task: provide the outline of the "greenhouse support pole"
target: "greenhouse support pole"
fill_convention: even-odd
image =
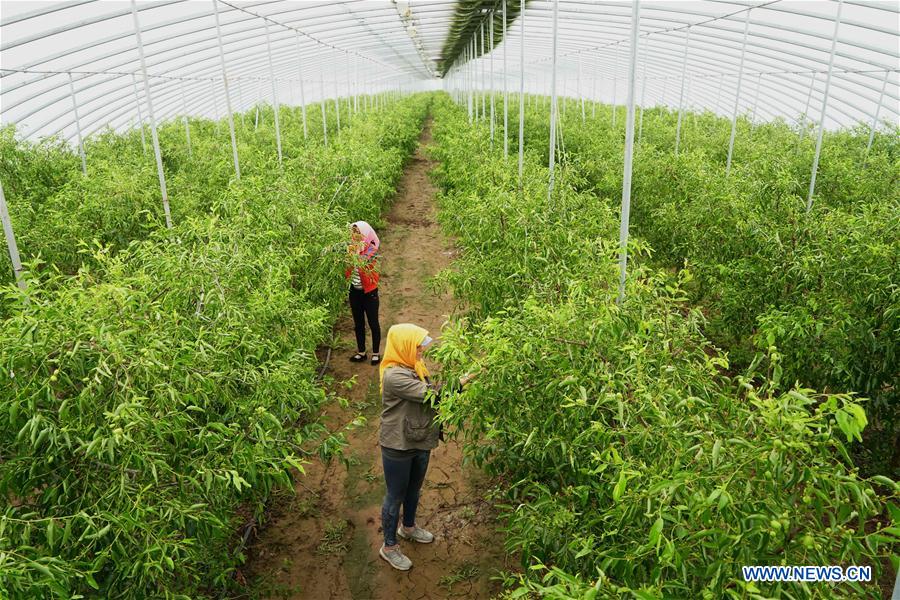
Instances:
[[[679,152],[681,128],[682,128],[684,102],[689,48],[690,37],[691,29],[687,28],[682,68],[677,120],[676,129],[676,135],[674,151],[674,156],[677,157]]]
[[[336,112],[336,132],[339,133],[341,128],[340,119],[340,89],[338,83],[338,78],[336,72],[334,75],[334,89],[335,95],[334,100],[334,104]],[[337,64],[336,59],[333,63]]]
[[[762,72],[758,76],[756,91],[755,92],[753,104],[751,116],[751,123],[755,123],[755,120],[757,109],[759,97],[759,93],[761,88],[761,84]]]
[[[304,139],[308,138],[307,120],[305,94],[303,78],[302,63],[302,55],[299,32],[297,32],[296,37],[298,64],[298,73],[300,92],[301,109],[303,125]]]
[[[225,93],[226,105],[231,144],[236,178],[239,182],[241,178],[235,130],[230,93],[228,83],[224,51],[222,40],[218,7],[217,8],[218,0],[212,0],[214,10],[218,43],[220,62]]]
[[[484,58],[485,52],[485,40],[484,21],[482,20],[480,25],[481,41],[480,47],[482,52],[478,58],[481,68],[481,79],[480,83],[481,95],[481,121],[485,120],[487,115],[486,106],[487,107],[485,89],[486,91],[486,70]]]
[[[805,136],[806,130],[806,122],[813,92],[816,80],[817,73],[813,73],[804,111],[801,118],[801,129],[797,144],[798,148]]]
[[[866,149],[865,156],[867,157],[873,144],[875,132],[876,132],[878,124],[878,120],[889,77],[890,71],[886,71],[884,77],[882,86],[872,123]]]
[[[490,12],[489,31],[489,61],[490,77],[489,81],[490,89],[490,143],[491,149],[493,149],[495,133],[495,100],[494,85],[493,36],[493,27],[494,15]]]
[[[646,75],[647,63],[648,61],[646,57],[647,47],[650,43],[648,38],[644,51],[641,82],[641,94],[639,104],[639,108],[640,112],[639,117],[638,135],[637,144],[640,145],[642,138],[644,108],[647,76]]]
[[[592,119],[596,118],[596,107],[598,102],[597,91],[597,87],[598,75],[600,72],[599,53],[596,60],[595,71],[594,75],[592,78],[592,90],[591,94],[592,102]]]
[[[807,201],[806,212],[810,212],[812,205],[818,167],[823,139],[825,121],[829,97],[830,88],[833,71],[834,58],[838,39],[838,33],[841,21],[841,16],[843,4],[843,0],[839,0],[833,35],[823,99],[819,122],[816,146],[812,169],[811,177]]]
[[[242,125],[242,129],[245,125],[245,106],[243,100],[243,96],[242,92],[243,86],[239,79],[237,87],[238,91],[239,111],[240,116]]]
[[[581,60],[578,61],[577,84],[577,95],[580,97],[582,121],[584,125],[586,119],[585,108],[585,100],[581,85],[582,73],[582,67]]]
[[[467,97],[467,106],[470,126],[473,122],[474,118],[473,112],[474,104],[473,97],[472,74],[472,68],[471,49],[472,43],[470,43],[466,49],[467,58],[464,66],[465,68],[465,74]]]
[[[718,87],[715,101],[713,107],[713,112],[716,112],[718,110],[722,92],[724,87],[724,81],[725,73],[720,74],[720,82]]]
[[[21,291],[26,291],[26,286],[23,275],[23,270],[13,229],[1,182],[0,183],[0,220],[2,223],[4,234],[6,239],[8,252],[13,269],[16,282]]]
[[[613,82],[613,88],[612,111],[612,126],[613,132],[616,128],[617,114],[617,78],[613,76],[612,84]]]
[[[214,117],[216,134],[218,135],[220,128],[219,119],[219,109],[217,100],[217,96],[214,83],[214,80],[210,79],[210,83],[211,95],[213,100],[214,108]]]
[[[181,79],[180,83],[181,99],[182,100],[183,122],[185,130],[187,150],[188,150],[189,157],[192,157],[192,148],[190,136],[190,129],[187,114],[188,116],[188,111],[186,101],[186,96],[184,86],[184,79]]]
[[[142,114],[141,103],[139,97],[136,81],[136,75],[132,73],[133,86],[134,90],[135,100],[137,108],[140,127],[140,133],[143,152],[145,155],[147,150],[144,128],[144,123]]]
[[[324,144],[327,148],[328,143],[327,132],[327,127],[326,104],[327,99],[325,94],[324,73],[324,69],[320,69],[320,79],[321,99],[320,103],[322,116],[322,120]],[[380,99],[380,93],[375,97]]]
[[[76,128],[78,143],[83,175],[87,176],[86,164],[86,160],[83,139],[77,102],[72,74],[69,71],[68,78],[71,98],[72,100],[75,119]]]
[[[258,82],[257,93],[257,101],[255,107],[255,117],[254,130],[258,130],[260,110],[260,106],[262,98],[262,91],[263,80],[260,78]]]
[[[276,140],[277,154],[280,167],[283,163],[282,145],[280,131],[279,105],[277,95],[272,56],[272,51],[269,25],[268,20],[264,20],[266,37],[269,74],[271,84]]]
[[[744,66],[749,27],[749,19],[752,8],[746,11],[742,45],[737,84],[733,112],[729,144],[726,165],[726,178],[730,175],[736,131],[736,126],[739,107],[739,102],[742,85]]]
[[[519,90],[519,118],[518,141],[518,184],[520,192],[523,188],[523,173],[524,119],[525,99],[524,94],[525,72],[525,0],[520,0],[520,67]]]
[[[149,80],[147,76],[146,63],[137,9],[135,0],[131,0],[131,10],[133,18],[142,73],[148,109],[148,117],[150,121],[152,139],[157,168],[167,228],[172,228],[172,223],[161,153],[152,102]]]
[[[637,64],[639,34],[639,14],[640,4],[639,0],[635,0],[632,6],[632,19],[631,42],[628,77],[626,131],[624,157],[622,200],[620,229],[619,286],[617,304],[621,305],[624,299],[627,262],[627,248],[629,229],[629,225],[634,134],[634,101]]]
[[[548,196],[548,205],[551,201],[555,180],[555,162],[557,117],[558,109],[556,77],[557,73],[558,26],[558,8],[559,0],[553,0],[552,34],[552,56],[551,79],[550,133],[549,150],[549,173]]]
[[[506,0],[502,0],[502,19],[503,67],[504,123],[504,158],[508,158],[508,100],[509,102],[508,85],[507,56],[507,9]]]

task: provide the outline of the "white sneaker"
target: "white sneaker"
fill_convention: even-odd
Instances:
[[[412,561],[401,552],[398,547],[388,551],[383,544],[379,551],[379,555],[390,564],[393,568],[403,571],[409,570],[412,566]]]
[[[418,527],[415,527],[412,533],[407,533],[401,525],[397,531],[397,535],[403,539],[410,540],[421,543],[430,543],[434,541],[434,535],[426,530]]]

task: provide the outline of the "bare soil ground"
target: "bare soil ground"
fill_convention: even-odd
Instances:
[[[396,571],[377,555],[382,539],[380,512],[384,486],[378,439],[380,400],[377,367],[347,360],[355,351],[352,320],[348,314],[336,327],[339,348],[333,352],[326,374],[334,379],[334,390],[350,401],[346,409],[335,401],[326,409],[326,422],[331,430],[341,429],[363,414],[368,421],[348,432],[349,465],[317,461],[307,466],[307,475],[296,478],[295,495],[275,503],[261,532],[249,548],[246,574],[250,595],[264,598],[377,600],[421,600],[443,598],[489,598],[498,592],[497,572],[514,568],[514,563],[504,553],[494,509],[483,497],[489,481],[472,466],[463,466],[461,448],[457,442],[443,443],[433,452],[418,511],[417,524],[435,533],[436,541],[428,545],[400,542],[415,566],[408,572]],[[425,127],[416,154],[406,169],[385,226],[379,233],[381,244],[380,320],[383,339],[392,323],[411,322],[426,327],[436,339],[453,305],[452,297],[428,291],[427,279],[450,265],[453,249],[435,222],[434,189],[427,175],[433,164],[421,149],[431,141],[429,120]],[[349,391],[341,382],[354,382]]]

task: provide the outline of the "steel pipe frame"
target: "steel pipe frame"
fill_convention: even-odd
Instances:
[[[843,98],[835,98],[840,102],[855,109],[864,115],[870,115],[869,111]],[[695,58],[695,61],[699,61],[703,64],[714,66],[719,66],[722,61],[712,61],[711,59],[699,58]],[[847,116],[850,121],[859,121],[858,117],[852,115],[840,109],[835,109]],[[710,72],[703,75],[705,77],[718,77],[725,73]],[[683,46],[680,44],[669,44],[680,50]],[[672,68],[675,68],[676,63],[674,58],[675,52],[670,53],[673,57],[673,61]],[[660,55],[661,51],[657,51],[653,54],[656,56]],[[837,87],[846,89],[847,86],[839,85]],[[858,91],[854,91],[854,95],[858,95]],[[786,74],[791,74],[791,71],[787,71]],[[773,71],[772,73],[777,73],[777,71]],[[888,110],[892,110],[889,106]]]
[[[146,72],[146,66],[138,12],[136,8],[136,0],[131,0],[131,9],[137,41],[137,45],[143,78],[149,118],[151,127],[151,133],[164,211],[167,228],[172,229],[172,223],[167,191],[165,176],[162,163],[162,159],[152,101],[152,97]]]
[[[0,220],[7,244],[8,253],[13,270],[16,283],[22,292],[26,291],[26,285],[23,276],[23,270],[11,220],[2,185],[0,181]]]
[[[776,64],[790,63],[791,64],[805,66],[794,60],[786,59],[784,54],[768,46],[763,46],[757,45],[754,47],[769,51],[773,54],[764,54],[762,51],[748,50],[748,54],[755,55],[767,58],[772,57],[769,61],[758,60],[757,64],[770,64],[773,62]],[[694,60],[704,60],[705,63],[715,67],[721,67],[721,60],[714,61],[698,57]],[[663,43],[668,43],[668,45],[674,46],[676,50],[681,48],[681,44],[674,42],[663,42],[663,38],[657,38],[656,42]],[[722,46],[717,44],[711,47],[709,52],[704,54],[711,57],[713,49],[721,54]],[[874,91],[878,87],[874,84],[868,85],[858,82],[856,85]],[[718,76],[724,72],[717,72],[714,67],[707,75],[710,76]],[[717,38],[722,37],[712,34],[706,34],[704,38]],[[858,89],[851,89],[850,92],[854,95],[859,95]],[[880,83],[880,78],[874,77],[869,77],[876,82]],[[864,114],[871,116],[867,111],[857,108]],[[729,38],[720,38],[729,43],[733,41]],[[897,65],[886,68],[889,70],[895,70]],[[706,39],[701,39],[699,43],[706,43]],[[894,96],[893,99],[900,100],[900,96]],[[862,60],[858,58],[852,58],[858,62]],[[585,52],[582,48],[578,53]],[[805,59],[811,62],[816,62],[810,59]],[[659,68],[663,70],[664,66]]]
[[[211,0],[214,8],[217,35],[219,44],[219,54],[221,66],[222,77],[225,93],[231,145],[236,178],[239,182],[241,177],[234,122],[233,118],[231,98],[229,91],[225,57],[222,42],[219,14],[217,4],[218,0]],[[181,98],[184,100],[183,93]]]
[[[886,53],[881,49],[872,47],[865,45],[857,44],[853,42],[848,42],[847,45],[861,47],[869,51],[883,55]],[[844,53],[839,53],[838,55],[843,56],[852,60],[860,62],[872,62],[871,57],[857,57],[857,56]],[[777,52],[779,57],[783,57],[784,55],[783,51],[777,50],[770,45],[763,45],[755,44],[758,46],[770,49]],[[645,33],[642,37],[647,37],[672,31],[675,29],[670,29],[662,32],[658,31]],[[778,28],[778,26],[767,23],[751,20],[751,24],[756,23],[764,27],[769,27]],[[798,46],[812,48],[817,51],[825,52],[823,50],[810,46],[807,44],[799,44],[795,42],[789,42],[793,46]],[[815,34],[814,32],[801,31],[802,34],[828,39],[827,36]],[[782,40],[760,33],[754,36],[771,39],[775,39],[778,43],[783,43]],[[800,55],[804,58],[821,64],[821,62],[804,55]],[[567,40],[577,39],[579,37],[575,35],[567,35]],[[701,25],[693,24],[691,25],[695,27],[700,26],[709,27],[708,22]],[[879,64],[879,66],[883,66],[886,68],[893,68],[894,64],[886,65]],[[616,41],[605,44],[606,46],[621,43],[620,41]],[[585,48],[580,48],[573,52],[583,52]],[[725,37],[726,41],[733,41],[733,39]],[[719,27],[719,28],[729,32],[731,30]],[[594,45],[590,48],[597,48],[602,47]],[[544,58],[543,59],[539,59],[539,61],[545,61],[548,59]],[[688,14],[697,14],[686,11],[680,11],[683,12],[688,12]],[[576,11],[581,15],[584,11]],[[714,37],[723,38],[723,36],[711,36]],[[872,116],[864,111],[863,111],[868,116]],[[889,56],[897,56],[893,54],[889,54]],[[874,86],[875,85],[867,86],[871,88]],[[686,23],[684,27],[688,26]],[[864,85],[859,83],[858,83],[858,85]],[[580,30],[583,34],[583,30]]]
[[[764,26],[767,27],[774,27],[774,25],[770,23],[765,23]],[[871,4],[861,3],[853,3],[862,6],[867,6]],[[856,108],[865,114],[867,112],[855,107]],[[688,13],[691,14],[697,14],[699,13],[693,12]],[[659,32],[654,32],[651,34],[646,35],[652,35]],[[853,60],[860,60],[857,58],[853,57]],[[803,32],[808,35],[809,35],[809,32]],[[889,93],[886,95],[890,96],[893,95]],[[857,83],[858,86],[863,84]],[[784,11],[787,12],[792,12],[790,11]],[[880,6],[876,8],[881,8]],[[766,10],[771,10],[770,8]],[[824,18],[823,16],[819,18]],[[877,110],[877,104],[876,107]],[[890,108],[887,109],[890,110]],[[670,12],[672,11],[667,11]]]
[[[50,89],[45,88],[40,91],[39,94],[45,94],[50,92],[54,88],[48,88]],[[170,50],[178,50],[182,48],[178,47],[176,48],[174,47],[166,50],[165,52],[168,52]],[[182,22],[180,20],[176,20],[174,21],[170,21],[169,24],[178,23]],[[166,39],[170,39],[184,35],[188,35],[186,34],[179,34],[176,36],[172,36],[171,37]],[[94,62],[95,61],[99,59],[97,57],[93,57],[90,62]],[[214,58],[213,56],[206,60],[213,60]],[[209,44],[209,47],[213,47],[215,45],[213,44]],[[131,64],[131,60],[126,63],[122,63],[125,64]],[[322,43],[317,41],[315,42],[317,45]],[[356,36],[348,36],[352,39]],[[377,62],[375,61],[371,61],[373,60],[369,59],[369,62]],[[9,108],[13,108],[8,105],[7,106]],[[169,62],[167,61],[159,61],[162,62]],[[113,54],[117,54],[120,52],[117,52]],[[304,33],[302,32],[298,32],[302,34]],[[308,36],[310,36],[307,34],[303,34]],[[314,40],[316,39],[314,38],[310,38]],[[254,42],[255,40],[257,38],[254,38]],[[64,84],[60,84],[60,86],[62,85]]]
[[[624,300],[627,263],[627,246],[629,229],[632,169],[633,165],[635,81],[637,68],[637,60],[639,45],[640,0],[634,0],[632,7],[632,25],[628,75],[627,104],[623,175],[622,199],[620,221],[619,262],[619,286],[617,300],[617,304],[621,305]]]

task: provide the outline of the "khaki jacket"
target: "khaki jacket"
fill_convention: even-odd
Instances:
[[[437,413],[432,406],[433,393],[435,389],[431,384],[421,381],[415,371],[403,366],[393,366],[386,369],[384,373],[382,398],[383,406],[381,417],[380,442],[381,446],[398,450],[431,450],[437,446],[440,432],[440,426],[436,419]]]

